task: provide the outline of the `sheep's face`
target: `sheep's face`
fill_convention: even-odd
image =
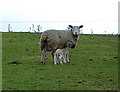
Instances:
[[[78,36],[80,32],[80,28],[84,27],[82,26],[84,25],[79,26],[75,26],[69,25],[70,29],[71,28],[73,35],[77,37]]]

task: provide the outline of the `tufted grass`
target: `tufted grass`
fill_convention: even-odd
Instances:
[[[45,66],[40,63],[40,59],[41,53],[39,49],[39,44],[40,34],[38,33],[21,33],[17,32],[19,33],[2,33],[2,89],[5,90],[117,90],[118,88],[118,60],[117,62],[118,56],[118,39],[117,35],[80,35],[80,37],[76,48],[74,49],[70,49],[69,52],[70,63],[64,64],[63,66],[61,65],[53,65],[52,62],[51,55],[48,51],[47,54],[47,61]],[[10,62],[15,62],[13,61],[20,62],[23,64],[7,64]]]

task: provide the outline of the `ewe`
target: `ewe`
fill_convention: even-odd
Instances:
[[[53,62],[54,64],[54,52],[58,49],[65,49],[64,52],[65,57],[65,61],[63,62],[67,63],[65,62],[69,62],[68,55],[68,48],[75,48],[76,46],[77,41],[79,36],[80,28],[84,27],[82,26],[84,25],[76,26],[69,25],[70,29],[68,31],[64,30],[48,30],[43,33],[41,37],[40,46],[42,53],[42,58],[41,56],[42,61],[41,63],[45,64],[46,60],[46,51],[50,51],[52,56]]]

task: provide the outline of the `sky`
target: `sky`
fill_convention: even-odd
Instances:
[[[24,31],[28,31],[32,24],[35,24],[35,29],[37,25],[41,25],[42,27],[42,31],[49,29],[66,29],[69,24],[78,26],[80,25],[84,25],[84,27],[82,29],[83,33],[91,33],[91,29],[92,29],[94,33],[100,33],[104,34],[105,32],[109,34],[113,33],[113,32],[117,34],[118,32],[118,4],[119,0],[1,0],[0,7],[0,30],[5,31],[7,31],[7,27],[9,23],[11,24],[13,32],[14,31],[20,31],[20,30]]]

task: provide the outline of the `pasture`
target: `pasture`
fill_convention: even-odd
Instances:
[[[63,66],[61,65],[53,65],[51,55],[48,51],[47,54],[47,58],[46,65],[42,65],[40,62],[41,56],[39,45],[40,34],[38,33],[17,33],[12,32],[8,33],[2,33],[2,89],[5,90],[117,90],[118,88],[118,36],[116,35],[80,35],[79,42],[78,40],[77,47],[74,49],[69,49],[69,55],[70,63],[64,64]],[[10,62],[20,62],[17,64],[10,64]]]

